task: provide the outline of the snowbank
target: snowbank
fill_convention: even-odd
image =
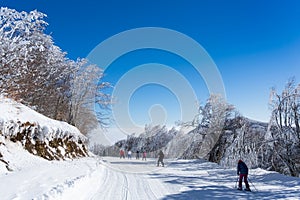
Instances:
[[[37,112],[22,104],[16,102],[8,98],[0,97],[0,111],[1,109],[0,123],[4,129],[2,129],[5,135],[9,130],[10,135],[15,135],[18,133],[10,131],[11,126],[6,126],[4,125],[23,124],[32,124],[38,127],[41,132],[40,137],[44,137],[46,139],[59,138],[71,136],[74,141],[80,139],[84,141],[86,139],[80,132],[76,127],[70,125],[65,122],[63,122],[51,119]]]
[[[85,145],[87,138],[75,127],[63,122],[51,119],[40,114],[26,106],[10,99],[2,97],[0,97],[0,108],[1,112],[0,121],[0,165],[4,164],[9,171],[9,159],[5,157],[4,152],[10,142],[20,143],[26,150],[33,154],[49,160],[71,158],[79,157],[88,155]]]
[[[11,142],[6,144],[6,150],[0,146],[0,151],[2,151],[4,156],[10,161],[10,167],[14,170],[10,172],[6,172],[0,169],[0,193],[1,191],[0,200],[7,200],[16,199],[23,200],[32,199],[39,200],[46,199],[50,200],[65,199],[71,199],[68,198],[72,191],[77,195],[77,198],[72,199],[89,199],[90,195],[98,188],[93,189],[90,184],[95,184],[101,177],[101,170],[95,170],[99,168],[97,158],[89,157],[65,161],[49,161],[31,154],[22,148],[21,144]],[[74,189],[79,189],[75,193]],[[90,190],[86,189],[90,186]]]

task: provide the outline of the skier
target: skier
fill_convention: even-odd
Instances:
[[[132,153],[130,149],[127,154],[128,155],[128,159],[132,159],[131,158]]]
[[[238,190],[242,190],[242,181],[244,178],[244,182],[246,186],[246,191],[251,191],[249,185],[247,178],[248,174],[248,168],[246,164],[241,160],[238,161],[237,170],[237,175],[239,175],[239,183]]]
[[[147,152],[143,151],[142,157],[143,158],[141,159],[146,161],[146,153]]]
[[[139,159],[139,151],[137,149],[136,154],[136,159]]]
[[[158,167],[160,162],[164,168],[164,161],[163,163],[164,155],[162,151],[161,149],[158,155],[158,160],[157,165]]]
[[[125,153],[123,149],[121,149],[120,152],[120,159],[123,158],[125,159]]]

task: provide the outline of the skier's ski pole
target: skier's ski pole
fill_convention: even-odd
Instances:
[[[252,180],[251,182],[248,176],[248,181],[249,181],[256,191],[257,192],[258,192],[257,188],[256,188],[252,182]]]
[[[239,177],[237,177],[237,181],[235,183],[235,190],[237,187],[237,182],[239,181]]]

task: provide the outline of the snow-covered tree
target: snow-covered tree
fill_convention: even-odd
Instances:
[[[133,135],[128,135],[127,139],[116,142],[115,145],[105,148],[100,151],[98,147],[94,147],[91,149],[95,150],[98,155],[118,156],[119,152],[121,148],[127,151],[131,150],[133,152],[139,151],[140,152],[147,152],[147,157],[157,157],[158,151],[163,149],[166,157],[170,157],[174,155],[169,154],[169,151],[165,149],[167,145],[178,133],[178,132],[175,128],[169,129],[165,126],[158,125],[154,126],[150,125],[146,125],[144,133],[137,136]]]
[[[74,63],[74,68],[71,80],[70,118],[69,119],[73,124],[81,130],[88,130],[92,129],[91,125],[95,127],[99,121],[102,127],[106,127],[109,122],[108,117],[103,110],[106,110],[111,103],[111,99],[109,95],[104,92],[105,89],[111,87],[109,83],[101,81],[103,77],[103,70],[96,65],[89,64],[86,59],[81,59]]]
[[[53,98],[57,98],[60,87],[59,83],[61,79],[68,71],[67,59],[65,58],[65,54],[59,47],[55,46],[51,37],[43,32],[48,24],[43,20],[46,15],[35,10],[28,13],[26,12],[19,12],[15,10],[7,8],[0,8],[0,42],[1,40],[0,51],[1,56],[0,63],[0,92],[4,93],[8,96],[21,101],[28,105],[35,106],[37,110],[42,112],[45,114],[53,113],[53,109],[51,112],[47,112],[53,102]],[[43,107],[45,101],[49,102]]]
[[[274,147],[273,166],[277,171],[283,171],[275,168],[284,168],[289,171],[283,173],[285,173],[294,176],[299,176],[299,172],[300,168],[299,165],[300,161],[297,155],[300,149],[299,145],[300,139],[300,123],[299,125],[300,117],[300,84],[296,85],[294,79],[289,80],[281,94],[278,94],[275,89],[271,89],[271,106],[272,110],[271,127],[271,136],[274,140],[273,145]]]
[[[55,45],[51,36],[44,33],[48,24],[44,19],[46,15],[35,10],[28,13],[23,11],[19,12],[13,9],[5,8],[0,8],[0,93],[19,101],[34,108],[39,112],[49,117],[65,121],[76,126],[85,132],[92,127],[96,125],[98,118],[103,126],[108,123],[106,120],[105,111],[110,103],[110,96],[105,93],[104,89],[109,87],[109,83],[102,82],[103,72],[97,65],[89,65],[87,60],[81,59],[74,61],[67,58],[65,53],[59,47]],[[94,110],[94,104],[98,107]]]
[[[199,153],[198,157],[204,157],[208,155],[217,142],[224,127],[224,124],[227,118],[231,115],[234,108],[233,106],[228,104],[221,96],[217,95],[211,95],[204,107],[200,106],[199,109],[199,113],[200,113],[199,117],[200,127],[206,127],[207,129],[203,133],[204,135],[201,147]]]
[[[189,147],[189,151],[194,153],[196,157],[203,157],[207,156],[217,142],[222,131],[223,130],[225,121],[233,114],[234,108],[233,106],[229,104],[219,95],[212,94],[209,98],[204,106],[199,105],[198,109],[198,113],[195,117],[191,122],[187,122],[179,123],[179,125],[186,127],[195,127],[195,130],[193,131],[202,135],[202,139],[198,137],[199,142],[193,142],[194,147]],[[187,158],[191,156],[186,155]]]

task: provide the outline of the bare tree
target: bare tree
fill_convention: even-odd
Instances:
[[[283,91],[279,95],[274,88],[271,91],[271,106],[272,110],[271,127],[271,135],[274,140],[273,145],[275,154],[272,159],[273,159],[273,167],[276,168],[283,167],[278,164],[278,160],[288,171],[287,174],[294,176],[299,176],[299,168],[300,160],[296,153],[300,148],[299,144],[300,140],[300,130],[299,126],[300,114],[300,85],[296,86],[294,79],[290,79],[287,83]]]
[[[199,105],[197,114],[193,120],[189,122],[177,122],[177,124],[186,127],[194,127],[196,132],[197,132],[203,136],[201,142],[197,157],[204,157],[208,155],[208,154],[217,142],[223,130],[225,121],[232,115],[235,107],[229,104],[219,95],[212,94],[204,106]]]
[[[70,114],[69,121],[81,130],[86,129],[88,123],[96,125],[97,120],[102,127],[106,127],[109,123],[108,121],[109,117],[105,113],[111,103],[110,95],[106,94],[104,90],[110,87],[109,83],[101,81],[103,77],[103,70],[95,65],[88,64],[88,62],[86,59],[82,59],[73,64],[76,65],[74,73],[71,82],[71,93],[70,110]]]

